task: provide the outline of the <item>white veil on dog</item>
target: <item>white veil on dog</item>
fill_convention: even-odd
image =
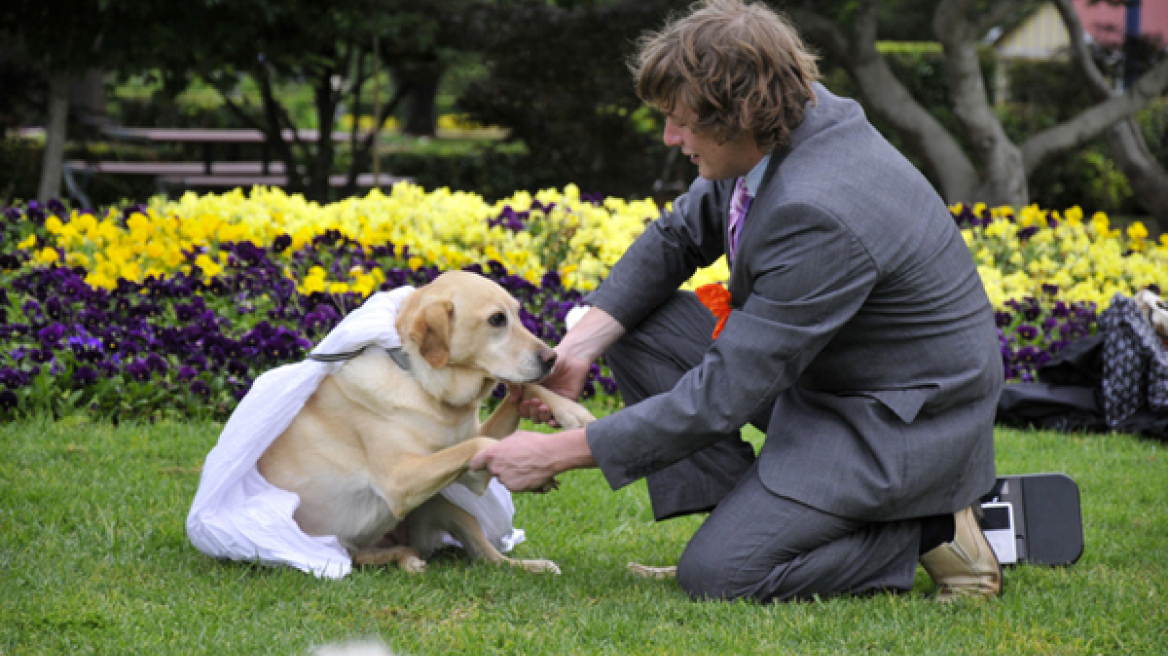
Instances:
[[[300,498],[294,493],[275,487],[260,475],[256,464],[266,449],[287,427],[324,378],[344,365],[307,360],[266,372],[254,381],[253,386],[231,415],[217,443],[207,456],[198,488],[187,519],[187,533],[194,546],[207,556],[273,565],[288,565],[324,578],[344,578],[351,569],[351,558],[335,537],[312,537],[303,532],[292,517]],[[351,313],[316,346],[312,353],[327,354],[352,352],[366,346],[396,348],[402,344],[395,328],[397,312],[413,287],[404,287],[371,295],[361,307]],[[486,492],[479,497],[457,482],[441,490],[442,495],[477,518],[488,540],[503,553],[524,540],[524,531],[512,527],[514,507],[509,491],[493,478]],[[448,536],[449,544],[458,543]]]

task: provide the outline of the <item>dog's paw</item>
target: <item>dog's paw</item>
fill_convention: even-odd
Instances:
[[[428,563],[419,557],[409,556],[399,561],[399,565],[402,570],[409,574],[417,574],[424,573],[428,567]]]
[[[569,401],[565,399],[561,399],[561,401],[551,406],[551,409],[556,421],[562,428],[567,429],[579,428],[588,424],[595,420],[595,417],[584,407],[574,402]]]
[[[662,580],[676,578],[677,566],[652,566],[635,563],[628,563],[627,568],[630,572],[637,576],[644,578],[650,578]]]
[[[555,575],[561,575],[561,570],[553,561],[541,559],[526,559],[524,560],[513,560],[512,564],[516,565],[532,573],[549,573]]]
[[[428,565],[420,556],[419,552],[412,547],[401,545],[388,547],[377,547],[360,551],[353,556],[353,563],[358,566],[380,566],[396,564],[404,571],[411,574],[424,572]]]
[[[588,409],[578,403],[549,390],[539,385],[527,385],[524,390],[524,400],[535,398],[539,399],[550,411],[554,420],[561,428],[570,429],[582,427],[596,420]]]
[[[461,484],[468,488],[475,495],[480,496],[487,490],[492,476],[488,470],[472,471],[468,470],[455,481]]]

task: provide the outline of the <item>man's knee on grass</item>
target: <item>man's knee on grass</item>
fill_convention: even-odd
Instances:
[[[749,599],[754,600],[759,581],[742,581],[738,570],[729,564],[726,559],[716,557],[716,552],[704,549],[694,549],[692,544],[684,552],[678,564],[676,578],[679,587],[696,600],[722,600]]]

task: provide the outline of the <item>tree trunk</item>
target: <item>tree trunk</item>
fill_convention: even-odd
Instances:
[[[409,92],[405,99],[404,118],[402,125],[402,133],[413,136],[436,136],[436,98],[440,82],[445,70],[445,65],[437,61],[393,67],[392,73],[396,86],[410,88]]]
[[[393,113],[409,92],[409,86],[398,86],[393,96],[388,102],[380,103],[379,113],[374,116],[374,129],[369,132],[360,140],[355,139],[356,133],[351,141],[352,153],[346,184],[341,190],[342,194],[347,196],[356,194],[358,190],[356,183],[360,173],[366,170],[373,171],[372,160],[374,141],[380,138],[380,128]],[[360,75],[358,84],[354,90],[354,96],[353,107],[359,106],[360,86]],[[384,172],[379,170],[383,176],[388,176]]]
[[[41,177],[37,197],[41,202],[60,197],[67,129],[67,121],[69,102],[70,74],[63,72],[54,72],[49,74],[48,119],[46,126],[46,138],[42,161]]]
[[[261,93],[261,101],[263,112],[263,122],[253,121],[241,108],[236,114],[244,118],[264,133],[267,145],[274,151],[276,159],[285,163],[285,173],[287,180],[286,190],[291,193],[305,193],[307,187],[304,173],[296,155],[297,151],[304,153],[306,149],[295,126],[290,119],[286,110],[275,96],[269,70],[266,66],[260,65],[255,68],[255,77]],[[290,130],[291,144],[284,136],[284,129]],[[233,106],[227,94],[221,89],[220,95]]]
[[[1114,158],[1129,179],[1139,205],[1152,215],[1163,229],[1168,230],[1168,173],[1156,160],[1148,148],[1136,119],[1130,118],[1109,129],[1107,136],[1107,142]]]
[[[965,17],[971,3],[967,0],[947,0],[939,4],[934,15],[934,28],[945,54],[945,69],[950,88],[950,100],[956,116],[964,128],[983,168],[984,173],[981,184],[967,200],[980,200],[991,205],[1025,206],[1029,202],[1026,172],[1022,152],[1007,136],[991,105],[982,75],[977,50],[978,31]]]
[[[320,71],[314,86],[314,103],[317,115],[319,130],[315,153],[308,160],[308,179],[306,195],[309,199],[327,203],[330,196],[330,181],[335,149],[332,137],[336,109],[338,104],[337,93],[332,82],[334,71],[328,67]]]
[[[101,129],[107,125],[108,121],[106,106],[106,99],[105,82],[106,72],[98,69],[90,69],[81,77],[73,81],[70,90],[70,112],[75,120],[74,127],[81,127],[86,136],[99,134]]]

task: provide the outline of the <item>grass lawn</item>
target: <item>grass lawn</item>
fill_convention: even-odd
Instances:
[[[672,582],[635,579],[624,571],[626,562],[674,563],[700,518],[654,524],[642,483],[613,494],[596,471],[563,475],[561,489],[545,496],[518,496],[516,524],[529,533],[517,555],[554,559],[564,571],[561,576],[537,575],[466,562],[456,552],[441,553],[424,575],[410,576],[394,569],[359,569],[342,581],[319,580],[297,571],[215,561],[198,553],[185,538],[184,523],[203,459],[221,430],[214,423],[108,424],[63,420],[0,424],[0,584],[0,654],[302,654],[318,643],[376,636],[402,654],[659,654],[834,653],[1101,654],[1164,653],[1168,648],[1168,454],[1162,444],[1120,436],[998,430],[999,473],[1065,472],[1080,484],[1087,546],[1082,560],[1067,568],[1025,566],[1007,569],[1005,595],[993,601],[940,605],[930,600],[933,585],[921,569],[912,594],[777,605],[691,602]]]

